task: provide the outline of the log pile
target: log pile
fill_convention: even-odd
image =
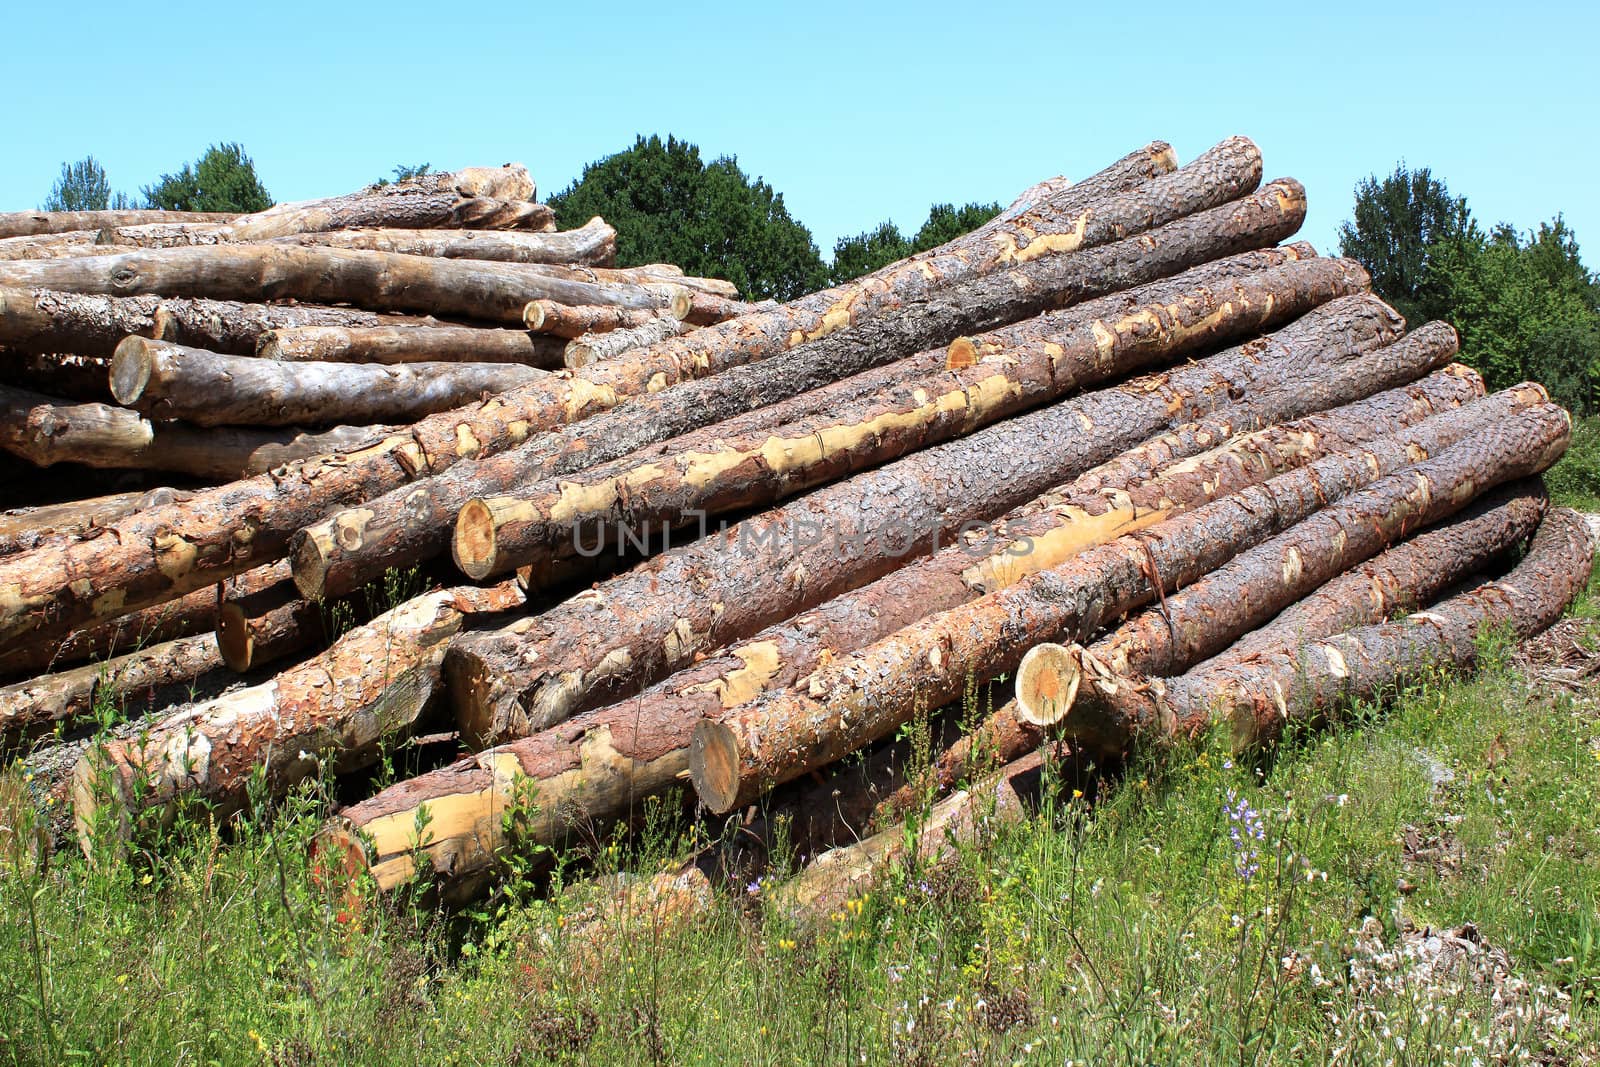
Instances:
[[[851,282],[783,304],[745,304],[728,284],[663,266],[613,267],[614,233],[601,221],[558,234],[522,168],[472,169],[237,218],[0,216],[0,447],[21,460],[14,508],[0,518],[0,743],[25,771],[5,802],[44,804],[53,833],[92,850],[141,836],[194,805],[224,818],[319,774],[354,775],[409,736],[450,732],[460,752],[338,811],[315,842],[321,868],[389,890],[427,879],[453,896],[481,890],[510,850],[572,847],[637,819],[647,798],[668,794],[731,821],[721,868],[747,874],[793,833],[824,856],[771,901],[800,912],[832,907],[896,861],[937,862],[950,841],[977,836],[1039,787],[1040,746],[1065,746],[1103,761],[1222,727],[1241,745],[1259,745],[1435,670],[1470,668],[1485,624],[1528,635],[1550,624],[1587,583],[1595,549],[1582,522],[1548,504],[1539,476],[1566,448],[1570,420],[1533,382],[1487,396],[1447,323],[1408,323],[1373,294],[1362,267],[1289,241],[1305,216],[1305,191],[1290,178],[1267,182],[1254,144],[1234,137],[1180,167],[1166,144],[1150,144],[1080,182],[1043,181],[980,229]],[[970,723],[941,710],[1012,674],[1016,695]],[[900,729],[932,715],[932,759],[910,760]],[[941,841],[898,828],[918,808]],[[135,721],[94,729],[114,706]]]

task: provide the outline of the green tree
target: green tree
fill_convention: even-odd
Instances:
[[[875,230],[836,241],[830,275],[830,283],[838,284],[882,268],[902,258],[940,246],[984,224],[997,215],[1001,209],[999,204],[970,203],[958,208],[946,203],[931,206],[928,218],[912,238],[906,239],[892,221],[882,223]]]
[[[781,195],[761,179],[745,176],[732,156],[703,163],[698,147],[670,136],[664,141],[658,136],[638,137],[633,147],[586,166],[581,177],[550,200],[560,228],[574,228],[597,214],[617,229],[617,261],[622,267],[660,261],[677,264],[691,274],[725,278],[749,299],[790,299],[823,286],[827,273],[809,230],[789,215]]]
[[[1353,219],[1341,225],[1339,235],[1341,254],[1360,261],[1372,275],[1373,289],[1414,324],[1443,316],[1449,300],[1438,288],[1438,275],[1431,270],[1434,257],[1442,249],[1479,243],[1482,239],[1463,198],[1452,197],[1443,181],[1434,178],[1427,167],[1408,172],[1403,162],[1385,180],[1370,176],[1357,185]]]
[[[247,213],[260,211],[272,206],[273,200],[255,172],[253,161],[236,142],[211,146],[195,164],[185,164],[177,174],[164,174],[154,185],[144,187],[143,192],[149,206],[168,210]]]
[[[127,195],[120,192],[113,194],[104,169],[91,155],[75,163],[63,163],[60,177],[53,186],[41,209],[47,211],[84,211],[128,208],[129,204]]]
[[[922,252],[946,243],[985,224],[999,214],[1002,205],[995,203],[985,204],[969,203],[959,208],[947,203],[934,205],[930,208],[929,217],[912,240],[912,253]]]
[[[376,188],[382,188],[391,184],[405,181],[428,174],[432,171],[431,163],[425,162],[421,164],[398,165],[393,168],[394,179],[381,177],[372,185]]]

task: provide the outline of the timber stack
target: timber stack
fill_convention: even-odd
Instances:
[[[814,862],[774,902],[801,912],[831,906],[895,862],[927,862],[1024,809],[1046,752],[1112,765],[1130,750],[1226,730],[1238,746],[1256,746],[1439,668],[1471,669],[1484,625],[1529,637],[1554,621],[1587,584],[1595,549],[1585,524],[1548,502],[1540,476],[1566,449],[1570,420],[1534,382],[1488,395],[1446,323],[1408,323],[1375,296],[1362,267],[1290,241],[1305,217],[1305,190],[1290,178],[1266,181],[1256,145],[1233,137],[1180,167],[1167,144],[1152,143],[1081,181],[1045,180],[976,231],[850,282],[784,303],[744,303],[730,285],[663,265],[615,266],[615,233],[601,220],[559,233],[522,167],[474,168],[242,217],[0,214],[0,361],[8,510],[0,519],[0,743],[12,764],[0,820],[94,850],[140,838],[190,808],[225,818],[330,773],[355,790],[386,751],[425,736],[443,757],[334,813],[316,842],[318,869],[385,892],[422,881],[452,897],[480,892],[515,850],[581,847],[599,831],[627,830],[652,796],[728,822],[717,849],[692,861],[739,882],[768,868],[780,837]],[[978,688],[1015,679],[977,722],[958,710]],[[901,728],[926,719],[933,759],[910,759]],[[913,847],[898,824],[919,807],[932,834]]]

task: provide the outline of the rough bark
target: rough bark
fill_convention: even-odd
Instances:
[[[581,369],[605,359],[613,358],[634,349],[686,333],[692,328],[687,324],[666,316],[651,316],[644,324],[636,327],[610,330],[599,333],[587,333],[569,342],[564,349],[564,364],[570,369]]]
[[[338,773],[360,768],[375,759],[381,744],[404,737],[424,713],[438,688],[438,665],[448,641],[473,617],[509,610],[524,602],[513,582],[489,588],[461,587],[425,594],[404,603],[344,635],[322,655],[284,671],[270,681],[204,702],[142,730],[140,736],[89,749],[74,771],[73,804],[80,839],[87,843],[99,831],[133,834],[148,820],[165,821],[186,801],[207,801],[222,815],[244,806],[251,775],[262,774],[267,794],[276,797],[314,771],[324,757]]]
[[[86,356],[109,356],[125,337],[136,334],[231,354],[253,354],[260,334],[273,329],[307,326],[377,327],[386,321],[380,314],[350,309],[292,305],[267,305],[205,300],[166,300],[153,296],[120,297],[12,288],[0,289],[0,344],[13,351],[35,353],[71,352]]]
[[[592,283],[554,277],[537,265],[446,259],[334,248],[256,244],[140,250],[119,255],[0,263],[0,285],[118,296],[153,295],[231,300],[293,299],[319,303],[347,303],[374,311],[411,311],[520,325],[527,302],[543,298],[571,304],[605,304],[647,309],[666,307],[687,291],[677,284]]]
[[[176,221],[222,224],[239,217],[235,214],[174,212],[153,210],[134,210],[55,212],[37,211],[0,213],[0,238],[61,233],[72,231],[96,231],[107,227]]]
[[[966,329],[1003,324],[1190,269],[1192,279],[1224,279],[1315,256],[1306,246],[1243,252],[1213,262],[1216,255],[1277,240],[1296,229],[1305,206],[1295,186],[1278,182],[1252,197],[1077,256],[1044,257],[1022,266],[948,287],[902,313],[880,317],[773,358],[649,395],[504,452],[479,421],[470,431],[477,462],[403,488],[320,523],[296,537],[297,580],[306,596],[337,595],[393,566],[407,566],[445,551],[456,512],[472,497],[505,493],[517,486],[578,471],[684,432],[765,407],[761,425],[801,418],[889,386],[909,372],[889,360],[948,341]],[[452,456],[436,446],[430,452],[435,471]],[[944,353],[933,352],[923,373],[944,367]],[[858,372],[831,386],[846,371]]]
[[[683,308],[684,315],[662,316],[656,312],[605,306],[568,306],[545,300],[529,302],[524,312],[523,322],[529,331],[567,339],[577,338],[585,333],[637,328],[646,325],[656,318],[666,317],[676,320],[685,320],[688,311],[687,302]]]
[[[952,609],[1106,541],[1338,451],[1468,402],[1481,394],[1481,379],[1464,367],[1436,373],[1423,383],[1233,439],[1199,456],[1205,442],[1196,442],[1161,470],[1147,470],[1124,455],[984,525],[970,524],[951,545],[765,630],[679,671],[640,696],[658,722],[677,724],[677,736],[686,750],[695,724],[703,717],[717,716],[769,689],[791,687],[823,664],[850,653],[936,612]]]
[[[612,529],[645,532],[674,525],[684,513],[714,516],[765,504],[966,433],[1084,387],[1274,327],[1367,284],[1366,272],[1351,261],[1316,259],[1203,286],[1190,286],[1185,275],[994,331],[970,342],[976,358],[956,371],[935,359],[923,374],[907,373],[890,388],[792,423],[733,436],[711,430],[668,442],[660,448],[537,485],[521,495],[473,499],[458,515],[453,546],[456,565],[476,580],[531,564],[536,570]]]
[[[152,425],[135,412],[101,403],[73,404],[7,385],[0,385],[0,446],[42,467],[66,460],[96,466],[124,466],[126,457],[147,447],[153,439]]]
[[[199,426],[250,425],[270,426],[408,421],[455,407],[474,397],[501,392],[546,374],[536,368],[512,364],[424,362],[395,365],[352,363],[294,363],[218,354],[132,335],[118,346],[111,367],[111,390],[117,401],[162,419],[184,419]]]
[[[1187,585],[1245,550],[1303,520],[1322,507],[1472,435],[1519,432],[1544,444],[1502,469],[1503,477],[1516,477],[1544,462],[1567,433],[1567,418],[1535,386],[1502,393],[1244,489],[1144,531],[1118,538],[959,608],[933,615],[813,672],[794,687],[767,693],[695,728],[690,771],[702,801],[720,813],[814,767],[829,763],[908,721],[920,702],[933,707],[957,697],[968,678],[986,679],[1013,669],[1029,646],[1067,634],[1074,639],[1091,635],[1106,623],[1159,598],[1163,590]]]
[[[62,233],[0,238],[0,260],[14,260],[47,259],[88,254],[104,254],[113,250],[98,244],[100,232],[91,230],[81,230]]]
[[[615,258],[615,229],[597,217],[575,230],[551,232],[528,232],[473,230],[348,229],[276,238],[274,242],[302,245],[313,245],[434,257],[544,264],[609,266]]]
[[[482,741],[530,731],[616,692],[670,673],[706,647],[733,641],[882,575],[970,521],[993,517],[1162,431],[1247,396],[1295,382],[1292,391],[1314,405],[1324,392],[1315,385],[1354,371],[1350,359],[1395,337],[1399,317],[1374,297],[1335,300],[1271,336],[1196,363],[1029,413],[827,487],[698,541],[671,550],[533,619],[459,642],[450,659],[452,695],[465,736]],[[1360,385],[1382,389],[1384,375],[1418,376],[1418,369],[1391,359]]]
[[[31,549],[47,542],[80,539],[109,524],[140,510],[186,499],[192,494],[164,487],[151,490],[141,490],[107,495],[85,500],[8,511],[0,515],[0,555]]]
[[[1587,585],[1594,562],[1594,538],[1580,514],[1557,508],[1545,517],[1524,560],[1506,575],[1396,621],[1352,629],[1323,640],[1267,650],[1249,659],[1168,679],[1139,680],[1110,692],[1088,662],[1083,687],[1129,728],[1126,744],[1199,734],[1218,722],[1229,725],[1235,744],[1242,747],[1275,739],[1287,723],[1316,721],[1349,701],[1378,699],[1406,681],[1441,669],[1468,670],[1476,661],[1485,627],[1508,627],[1516,638],[1527,638],[1550,626]]]
[[[531,336],[522,330],[441,326],[384,326],[356,328],[333,326],[298,327],[268,331],[260,336],[255,353],[259,358],[297,362],[308,361],[391,364],[430,362],[503,363],[550,369],[563,367],[564,346]]]
[[[215,641],[208,633],[160,643],[105,661],[47,675],[0,688],[0,753],[31,738],[89,715],[98,699],[116,703],[131,694],[164,687],[185,684],[222,665]]]

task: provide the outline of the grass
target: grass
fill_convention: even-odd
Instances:
[[[307,873],[306,846],[327,808],[320,784],[223,836],[207,823],[180,826],[158,847],[113,865],[64,854],[38,870],[14,837],[0,863],[0,1063],[32,1063],[1014,1063],[1579,1063],[1600,1057],[1600,701],[1600,692],[1563,690],[1527,677],[1495,646],[1480,677],[1419,685],[1382,713],[1358,708],[1333,728],[1288,739],[1272,763],[1237,762],[1215,745],[1169,750],[1077,792],[1064,782],[1038,815],[966,850],[947,868],[899,871],[840,911],[808,925],[762,914],[757,895],[704,908],[617,906],[589,879],[543,893],[520,881],[478,908],[448,913],[410,900],[354,903],[319,890]],[[692,831],[661,812],[644,834],[598,845],[589,858],[603,873],[659,871],[681,857]],[[1433,951],[1467,948],[1462,967],[1430,967]],[[1466,927],[1462,940],[1429,941],[1423,933]],[[1600,610],[1592,595],[1574,610],[1593,618]]]

